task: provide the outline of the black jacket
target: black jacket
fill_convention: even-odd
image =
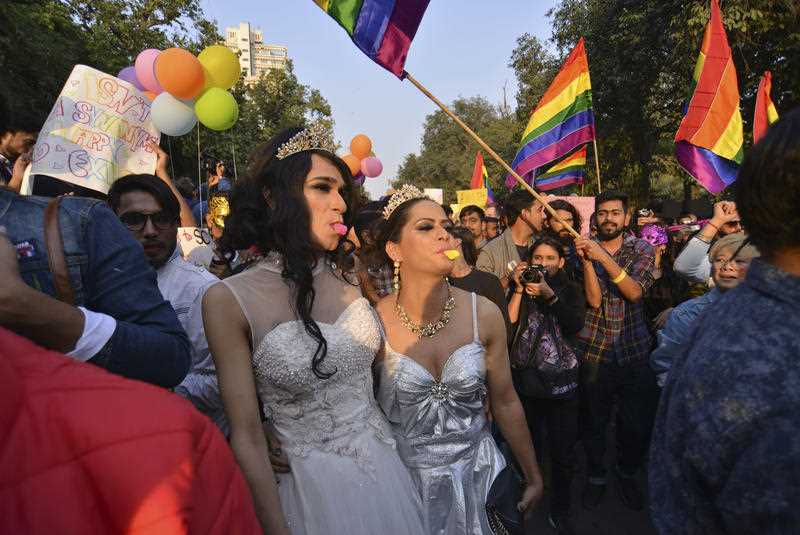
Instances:
[[[562,269],[554,277],[550,277],[546,280],[558,298],[552,305],[547,305],[540,299],[523,294],[517,322],[512,324],[513,336],[510,340],[509,349],[512,355],[519,338],[528,326],[528,318],[531,306],[538,307],[542,313],[554,316],[567,343],[574,347],[573,338],[583,328],[586,309],[586,302],[584,292],[581,286],[569,278]]]

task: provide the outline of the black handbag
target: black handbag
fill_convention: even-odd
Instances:
[[[524,535],[523,520],[523,514],[517,508],[517,504],[521,501],[525,483],[515,464],[513,457],[508,450],[508,446],[504,443],[500,448],[507,461],[507,465],[498,475],[493,482],[488,495],[486,505],[486,512],[491,530],[496,535]]]

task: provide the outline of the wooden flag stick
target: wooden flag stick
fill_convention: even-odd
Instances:
[[[593,139],[594,156],[596,171],[597,182],[598,188],[598,193],[602,193],[600,174],[599,164],[598,151],[597,146],[596,139],[597,138]]]
[[[531,193],[535,199],[539,201],[549,213],[553,217],[567,229],[576,238],[580,238],[580,234],[575,231],[571,226],[561,219],[557,213],[547,202],[545,198],[538,193],[526,182],[487,144],[468,126],[443,103],[421,84],[410,74],[405,71],[405,77],[418,89],[430,99],[453,120],[467,133],[496,161],[509,173],[513,176],[520,185]]]

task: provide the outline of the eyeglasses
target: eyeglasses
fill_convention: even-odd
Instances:
[[[722,268],[728,265],[733,265],[736,269],[741,269],[749,266],[751,260],[747,259],[738,258],[728,259],[723,259],[719,258],[713,260],[712,264],[718,268]]]
[[[145,226],[148,219],[158,230],[165,230],[169,228],[177,222],[178,218],[173,215],[163,211],[149,214],[138,212],[127,212],[119,216],[120,221],[131,231],[141,231]]]

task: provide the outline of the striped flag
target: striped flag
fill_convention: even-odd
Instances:
[[[486,188],[488,201],[491,205],[495,203],[494,195],[490,184],[487,170],[485,166],[483,157],[481,152],[477,150],[473,172],[470,184],[470,189],[477,189]]]
[[[338,22],[351,38],[356,46],[371,59],[400,78],[404,78],[404,64],[412,41],[430,0],[313,0],[317,5]]]
[[[535,181],[535,186],[538,190],[545,191],[562,187],[573,184],[583,184],[585,176],[585,169],[587,158],[587,148],[585,145],[560,162],[550,168],[543,174],[536,176]]]
[[[768,126],[772,124],[778,120],[778,113],[771,99],[771,72],[766,70],[760,81],[757,93],[754,116],[753,127],[753,138],[755,144],[766,134]]]
[[[676,158],[682,167],[710,192],[718,193],[735,181],[743,154],[743,125],[739,105],[738,81],[719,6],[718,0],[711,0],[711,16],[706,28],[693,77],[693,91],[675,138],[675,150]]]
[[[562,157],[580,145],[593,140],[595,136],[590,77],[584,40],[582,37],[569,55],[555,78],[533,112],[523,135],[519,150],[512,164],[512,168],[522,177],[528,179],[535,170]],[[506,185],[511,189],[515,183],[513,176],[507,176]]]

